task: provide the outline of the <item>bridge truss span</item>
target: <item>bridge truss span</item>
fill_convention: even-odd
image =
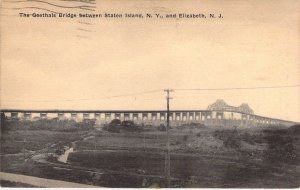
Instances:
[[[133,120],[135,123],[149,125],[156,125],[165,124],[167,117],[167,110],[31,110],[9,109],[5,109],[0,112],[8,119],[31,120],[47,119],[70,120],[80,121],[90,119],[94,119],[99,124],[109,123],[112,119],[129,120]],[[288,126],[298,124],[297,122],[289,121],[273,118],[261,116],[253,114],[236,111],[220,110],[171,110],[169,116],[170,122],[172,126],[179,126],[185,124],[189,124],[193,123],[198,124],[203,124],[207,126],[223,126],[227,127],[233,126],[250,127],[274,125],[283,125]]]

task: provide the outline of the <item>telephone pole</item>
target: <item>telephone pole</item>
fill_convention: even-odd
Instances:
[[[167,125],[166,129],[167,135],[167,150],[166,163],[165,161],[166,165],[166,177],[168,186],[170,189],[170,181],[171,183],[170,179],[171,175],[170,177],[170,140],[169,127],[170,129],[169,120],[170,113],[169,106],[169,100],[173,98],[170,97],[170,92],[174,92],[172,91],[174,90],[168,89],[163,90],[167,93],[167,98],[166,96],[167,102]]]

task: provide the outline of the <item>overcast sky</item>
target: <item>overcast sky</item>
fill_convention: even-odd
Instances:
[[[300,85],[300,17],[299,1],[285,0],[245,1],[240,0],[218,1],[183,1],[139,1],[96,1],[94,12],[74,9],[58,8],[45,3],[30,2],[18,3],[1,3],[4,8],[16,8],[37,6],[54,11],[97,13],[147,13],[156,14],[186,13],[223,14],[223,19],[115,19],[23,18],[16,16],[18,12],[33,13],[31,12],[46,13],[46,11],[33,9],[3,9],[1,33],[1,108],[62,109],[165,109],[165,93],[160,89],[169,88],[176,89],[250,87]],[[300,87],[292,88],[243,90],[211,91],[174,91],[170,109],[204,109],[217,99],[223,99],[230,105],[237,106],[247,102],[256,114],[289,120],[300,121]],[[70,2],[44,0],[61,5],[70,6]],[[119,95],[141,93],[148,93],[129,96],[113,97]],[[71,5],[78,5],[76,1]]]

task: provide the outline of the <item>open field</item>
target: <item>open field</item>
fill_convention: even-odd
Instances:
[[[7,133],[3,133],[1,137],[1,154],[15,154],[23,152],[23,148],[25,148],[27,152],[28,151],[34,151],[42,149],[53,144],[58,144],[65,145],[69,143],[70,142],[80,139],[80,135],[81,136],[87,132],[61,132],[57,131],[39,130],[16,130],[14,131],[8,131]]]
[[[236,158],[204,156],[189,154],[171,154],[171,166],[172,186],[175,187],[246,187],[295,187],[299,186],[298,178],[299,172],[295,170],[293,165],[284,164],[284,170],[282,170],[283,165],[269,165],[262,161],[248,159],[244,157]],[[149,185],[157,184],[161,187],[165,187],[165,182],[162,177],[164,176],[164,154],[137,152],[122,152],[118,151],[112,152],[103,152],[76,152],[70,156],[70,163],[74,165],[79,165],[90,168],[100,169],[106,171],[117,171],[120,172],[106,179],[112,187],[143,187],[142,182],[144,181]],[[124,174],[127,178],[133,178],[136,182],[132,184],[127,181],[124,182]],[[141,174],[139,177],[132,174]],[[287,184],[288,180],[292,183]],[[143,176],[142,180],[140,176]]]
[[[38,127],[36,125],[34,129],[19,129],[14,127],[10,130],[6,130],[1,137],[1,171],[16,173],[44,178],[54,179],[91,185],[110,187],[166,187],[165,172],[166,132],[158,130],[154,127],[146,127],[142,130],[137,132],[129,132],[111,133],[94,128],[76,129],[62,131]],[[299,125],[288,128],[279,127],[267,128],[247,128],[243,129],[197,126],[183,126],[181,127],[174,127],[170,130],[171,142],[171,181],[172,187],[265,187],[290,188],[300,186],[300,167],[299,163],[300,143]],[[47,152],[53,154],[56,148],[63,146],[71,146],[73,141],[74,152],[69,153],[67,164],[59,162],[52,156],[45,156]],[[41,149],[47,151],[34,158],[27,157],[24,163],[23,146],[24,136],[26,136],[26,156]],[[8,181],[3,185],[12,186]]]

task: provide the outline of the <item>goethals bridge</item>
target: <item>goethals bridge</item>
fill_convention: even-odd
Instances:
[[[250,127],[274,125],[283,125],[288,126],[298,124],[297,122],[290,121],[267,117],[256,115],[254,114],[252,109],[246,104],[242,104],[238,107],[229,106],[222,100],[217,100],[214,104],[210,105],[206,110],[171,110],[169,116],[170,124],[174,126],[185,124],[196,123],[203,124],[207,126],[239,126]],[[167,119],[167,110],[31,110],[9,109],[4,109],[0,111],[5,115],[6,118],[15,119],[31,120],[46,119],[71,120],[80,121],[88,119],[95,119],[97,124],[109,123],[112,119],[129,120],[133,120],[135,123],[149,125],[147,124],[156,125],[164,124]]]

